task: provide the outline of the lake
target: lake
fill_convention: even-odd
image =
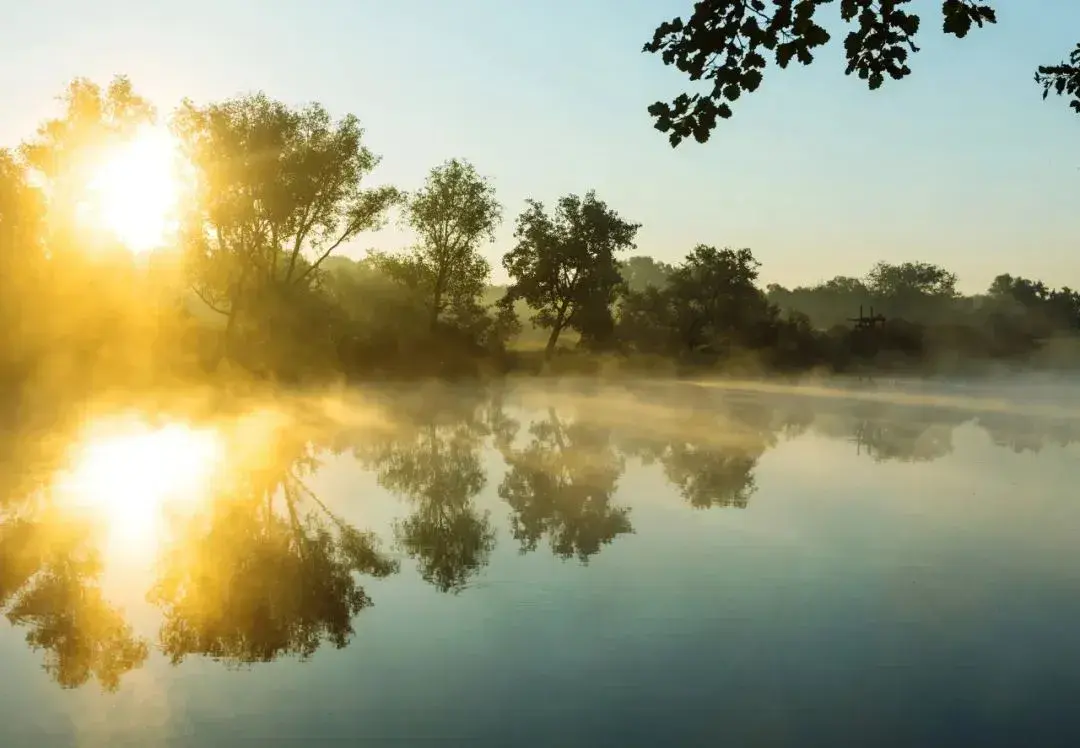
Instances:
[[[133,410],[97,411],[8,430],[0,440],[0,746],[603,745],[926,746],[1080,745],[1080,463],[1080,388],[1067,383],[859,384],[848,388],[657,382],[606,384],[564,382],[476,386],[381,387],[348,395],[238,404],[209,418]]]

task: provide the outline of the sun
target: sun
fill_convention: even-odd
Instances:
[[[179,152],[175,138],[164,127],[144,126],[131,138],[109,150],[88,184],[88,205],[96,220],[134,254],[162,247],[174,225],[174,215],[180,193]]]
[[[199,429],[180,423],[154,427],[135,418],[100,423],[90,430],[71,456],[70,467],[56,483],[57,494],[68,509],[86,511],[104,522],[111,540],[125,546],[149,546],[158,540],[168,509],[177,502],[192,504],[205,500],[222,456],[221,436],[215,429]]]

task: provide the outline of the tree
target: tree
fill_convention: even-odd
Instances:
[[[848,320],[862,307],[873,306],[874,302],[873,296],[862,279],[848,276],[837,276],[829,280],[810,287],[801,286],[790,290],[771,285],[768,290],[768,300],[776,304],[782,309],[801,312],[807,315],[815,326],[824,329],[832,328],[837,325],[846,325]]]
[[[577,330],[583,337],[599,338],[605,329],[614,328],[610,308],[623,284],[615,254],[634,247],[634,238],[641,225],[627,222],[590,191],[584,198],[571,194],[559,199],[553,215],[547,215],[542,202],[531,200],[518,218],[515,236],[518,244],[503,258],[503,265],[513,281],[500,303],[509,308],[520,298],[537,312],[532,319],[534,325],[551,330],[545,350],[545,358],[550,359],[562,331],[568,328]]]
[[[719,249],[705,245],[697,245],[682,264],[672,273],[668,288],[673,312],[673,320],[680,341],[685,350],[691,351],[714,345],[727,338],[737,338],[744,342],[751,342],[747,336],[754,325],[765,317],[767,302],[755,284],[760,264],[749,249]]]
[[[50,221],[50,253],[86,243],[86,227],[78,221],[79,206],[87,196],[87,188],[110,150],[135,134],[139,127],[155,124],[157,112],[147,100],[138,95],[127,76],[116,76],[106,89],[85,78],[74,78],[60,98],[64,108],[62,116],[47,120],[39,126],[35,137],[24,143],[20,150],[26,164],[44,186]]]
[[[675,353],[716,353],[732,344],[758,349],[776,335],[778,311],[755,285],[759,264],[749,249],[719,249],[702,244],[695,247],[682,262],[671,271],[668,282],[662,290],[651,286],[640,292],[629,292],[620,305],[619,329],[621,337],[641,351]]]
[[[25,164],[12,152],[0,148],[0,318],[6,322],[0,329],[0,365],[14,363],[26,355],[25,347],[38,344],[39,338],[35,331],[39,309],[26,313],[40,298],[40,283],[46,255],[43,239],[44,215],[44,197],[41,191],[32,184]]]
[[[987,293],[992,306],[992,314],[997,313],[996,321],[1000,323],[1002,311],[1009,317],[1023,317],[1025,329],[1037,337],[1045,337],[1061,330],[1074,330],[1080,327],[1080,294],[1067,287],[1052,289],[1042,282],[1005,274],[996,276]]]
[[[380,160],[362,142],[363,131],[356,116],[348,115],[335,122],[320,104],[294,109],[261,93],[199,107],[186,100],[175,117],[175,129],[197,174],[193,205],[187,219],[185,239],[195,293],[212,309],[225,316],[224,352],[228,354],[238,326],[262,323],[269,312],[312,287],[317,269],[333,252],[363,231],[377,228],[399,195],[392,187],[362,188],[362,182]]]
[[[994,300],[1011,300],[1025,307],[1035,307],[1047,300],[1051,292],[1049,288],[1041,281],[1032,281],[1025,278],[1012,276],[1008,274],[1001,274],[995,277],[988,291],[988,295]]]
[[[157,315],[145,313],[146,275],[136,273],[135,259],[109,227],[96,202],[95,182],[116,152],[157,122],[155,109],[134,91],[130,81],[121,75],[104,87],[81,77],[72,81],[59,98],[60,113],[45,120],[0,169],[4,183],[0,242],[19,242],[18,256],[0,262],[0,272],[21,276],[5,278],[2,302],[14,321],[4,353],[25,365],[80,372],[79,381],[68,383],[71,387],[92,381],[104,368],[112,378],[131,376],[147,358],[149,323],[158,321]]]
[[[706,142],[719,119],[732,117],[732,104],[744,93],[753,92],[761,85],[769,54],[780,68],[786,68],[793,59],[806,66],[813,62],[815,50],[831,41],[829,32],[815,20],[818,9],[833,0],[773,0],[770,8],[764,0],[699,0],[688,20],[677,17],[660,25],[642,51],[661,54],[664,65],[674,65],[692,81],[707,80],[712,88],[704,93],[682,93],[669,103],[658,101],[648,108],[657,129],[668,134],[673,148],[691,135],[699,143]],[[908,0],[840,0],[841,20],[856,26],[845,37],[846,74],[856,73],[874,91],[888,78],[901,79],[910,74],[909,57],[919,49],[914,42],[921,25],[920,16],[903,9]],[[942,0],[943,32],[963,39],[974,26],[997,22],[993,8],[976,0]],[[1080,45],[1066,64],[1039,67],[1035,80],[1044,87],[1044,98],[1051,92],[1073,95],[1072,107],[1080,114]]]
[[[872,269],[867,277],[867,285],[873,294],[884,299],[906,298],[913,296],[928,296],[952,298],[957,295],[956,288],[957,276],[941,267],[927,262],[907,262],[895,265],[879,261]]]
[[[431,329],[435,330],[447,309],[463,311],[474,305],[485,287],[491,266],[477,251],[482,241],[494,241],[494,231],[501,221],[501,207],[496,199],[493,186],[467,161],[452,159],[431,170],[423,188],[407,199],[406,223],[418,234],[420,241],[407,258],[395,258],[386,266],[409,285],[419,287],[426,297]]]
[[[648,256],[634,256],[625,261],[620,263],[620,272],[629,291],[644,291],[647,287],[664,288],[674,268],[670,265]]]

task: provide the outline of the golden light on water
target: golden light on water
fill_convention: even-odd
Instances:
[[[59,479],[56,487],[59,497],[68,507],[87,511],[106,524],[111,541],[125,546],[155,544],[169,509],[176,504],[194,504],[205,498],[221,461],[223,449],[220,436],[214,429],[197,429],[184,424],[154,426],[138,421],[121,421],[100,425],[88,431],[86,437],[73,452],[70,467]]]
[[[87,209],[92,216],[132,252],[139,253],[160,247],[165,243],[172,228],[173,215],[179,199],[181,184],[177,143],[165,128],[144,127],[130,140],[116,147],[106,155],[88,186]]]

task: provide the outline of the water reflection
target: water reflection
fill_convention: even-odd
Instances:
[[[355,452],[360,462],[375,470],[381,487],[408,500],[413,510],[395,526],[396,539],[408,556],[416,561],[422,578],[443,592],[459,593],[479,571],[485,567],[495,546],[495,533],[489,513],[476,509],[474,498],[485,487],[487,480],[480,457],[483,440],[490,433],[472,398],[465,401],[442,401],[447,407],[397,412],[400,425],[396,432],[383,439],[359,444]]]
[[[102,565],[92,526],[57,514],[48,507],[36,513],[29,512],[6,516],[0,528],[0,607],[12,625],[26,629],[26,642],[32,649],[44,651],[44,669],[63,688],[82,686],[94,677],[105,690],[117,690],[122,675],[145,662],[149,652],[147,643],[135,637],[120,610],[106,602],[99,585]]]
[[[844,441],[876,462],[931,462],[951,454],[957,429],[964,424],[981,429],[998,447],[1026,453],[1080,442],[1080,423],[1076,418],[1002,409],[975,410],[940,404],[906,404],[863,398],[822,398],[641,384],[579,391],[447,389],[369,394],[358,403],[249,410],[238,416],[194,423],[178,419],[153,422],[129,416],[93,420],[81,428],[63,428],[47,420],[5,431],[0,441],[0,610],[41,656],[45,671],[67,689],[93,681],[115,691],[126,673],[143,665],[157,649],[175,666],[196,655],[234,665],[265,663],[284,656],[308,659],[322,646],[346,647],[354,635],[354,618],[375,602],[364,584],[402,571],[391,552],[395,547],[420,577],[440,592],[462,594],[491,562],[500,536],[528,555],[546,546],[555,557],[586,563],[607,547],[639,531],[620,492],[628,465],[656,469],[689,508],[752,508],[760,462],[771,449],[809,435]],[[371,496],[319,497],[314,478],[335,456],[349,460],[352,470],[369,470],[380,488],[400,498],[400,512],[383,537],[342,517],[345,508],[362,508]],[[133,599],[153,605],[161,622],[151,639],[135,634],[121,601],[105,593],[110,565],[141,565],[148,581]]]
[[[181,422],[155,426],[130,415],[124,418],[94,422],[86,432],[76,437],[75,447],[65,460],[70,467],[59,472],[52,487],[62,511],[91,514],[104,524],[109,540],[130,550],[134,545],[144,548],[158,546],[164,516],[176,502],[195,502],[204,497],[222,456],[220,434],[212,428],[194,428]]]
[[[953,450],[953,431],[971,416],[953,409],[929,406],[911,406],[899,407],[881,402],[855,401],[846,408],[832,408],[815,418],[814,427],[819,434],[850,440],[855,444],[857,454],[865,454],[875,461],[928,462],[947,457]]]
[[[617,537],[633,531],[628,509],[615,504],[613,499],[618,481],[624,470],[624,460],[613,448],[610,429],[583,422],[563,423],[554,408],[549,408],[547,418],[532,423],[529,428],[531,438],[527,446],[517,450],[504,442],[502,452],[508,468],[497,494],[512,508],[511,535],[519,542],[522,553],[536,550],[540,539],[547,536],[553,553],[562,558],[576,558],[584,562]]]
[[[373,602],[358,581],[358,576],[385,577],[397,570],[397,564],[379,550],[377,539],[342,520],[319,499],[305,481],[319,468],[317,435],[291,424],[273,432],[259,461],[222,479],[202,509],[184,521],[165,549],[149,600],[161,609],[164,619],[160,631],[160,647],[175,665],[193,653],[235,664],[265,663],[287,654],[307,659],[325,642],[343,649],[353,634],[352,619]]]
[[[156,425],[128,417],[93,421],[36,465],[52,472],[8,480],[26,492],[6,494],[0,508],[0,607],[14,626],[27,628],[26,643],[44,653],[44,668],[62,687],[80,686],[95,677],[106,690],[116,690],[123,674],[147,661],[150,644],[134,635],[121,607],[107,601],[101,584],[111,562],[129,572],[133,564],[144,566],[153,582],[145,598],[162,612],[157,645],[175,665],[193,653],[236,664],[271,661],[284,654],[308,657],[325,641],[344,648],[353,632],[351,619],[372,602],[358,580],[359,576],[386,577],[399,567],[380,550],[377,538],[350,525],[326,507],[305,482],[319,468],[320,438],[326,437],[328,421],[303,423],[296,415],[257,411],[237,420],[198,428],[178,421]],[[121,550],[140,549],[139,556],[108,554],[119,540]]]

